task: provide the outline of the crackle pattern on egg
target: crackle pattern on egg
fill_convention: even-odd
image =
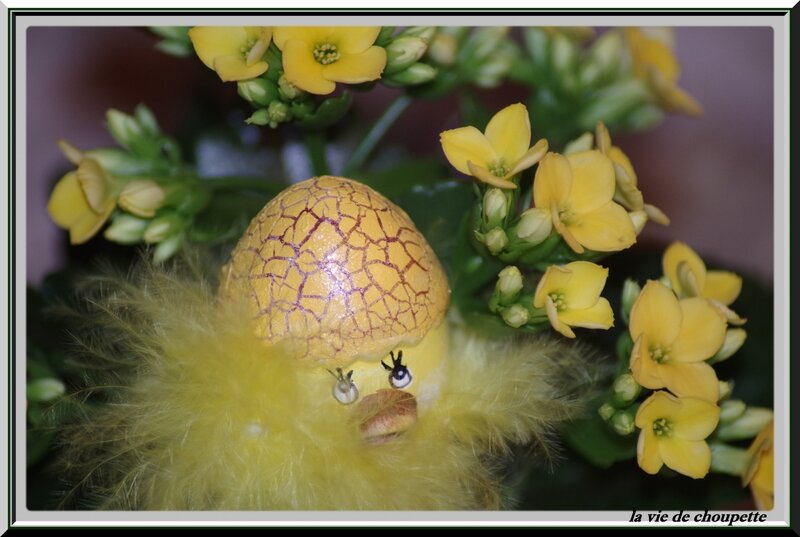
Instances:
[[[379,359],[402,344],[413,344],[442,320],[448,303],[449,291],[445,275],[433,251],[405,212],[366,185],[344,178],[321,176],[293,185],[271,200],[252,221],[223,268],[220,295],[224,297],[246,297],[254,318],[257,337],[272,343],[285,341],[298,358],[324,365],[344,365],[356,359]]]

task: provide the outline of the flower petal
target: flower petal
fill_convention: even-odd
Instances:
[[[572,186],[572,172],[567,158],[557,153],[547,153],[541,160],[536,171],[533,186],[534,207],[550,210],[550,205],[555,204],[558,208],[567,200]]]
[[[322,75],[327,80],[351,84],[356,84],[378,79],[380,78],[386,63],[387,58],[385,49],[375,46],[357,54],[342,54],[339,60],[328,65],[323,66]]]
[[[488,140],[479,130],[472,126],[468,126],[442,132],[439,138],[447,160],[460,172],[470,176],[468,161],[487,169],[491,162],[497,157]]]
[[[604,205],[591,211],[576,216],[566,226],[580,244],[589,249],[600,252],[606,252],[619,251],[629,247],[636,242],[636,233],[628,213],[619,205],[610,201]]]
[[[81,244],[87,241],[95,235],[106,221],[115,207],[115,203],[113,199],[108,199],[98,214],[91,210],[88,210],[81,215],[79,219],[72,224],[69,229],[70,239],[70,243],[74,245]]]
[[[608,276],[608,269],[591,262],[583,261],[576,261],[566,264],[563,268],[572,272],[572,277],[561,290],[564,294],[568,310],[578,310],[591,307],[597,303]]]
[[[647,349],[648,341],[646,335],[642,334],[636,341],[632,350],[630,361],[630,368],[636,382],[648,389],[655,389],[664,388],[664,383],[660,374],[660,370],[661,366],[652,360]]]
[[[612,161],[597,150],[569,154],[567,158],[572,172],[572,184],[569,196],[570,205],[572,210],[577,213],[585,213],[603,206],[611,200],[615,191],[615,174]]]
[[[108,189],[108,179],[103,169],[96,160],[89,158],[84,158],[80,163],[76,171],[79,183],[86,199],[93,211],[98,212],[102,211],[109,196]]]
[[[658,370],[665,387],[680,397],[693,397],[715,402],[719,399],[719,381],[713,368],[705,362],[695,363],[671,363],[660,365]]]
[[[674,420],[674,434],[678,437],[688,440],[698,441],[707,438],[714,430],[718,424],[720,413],[720,408],[716,405],[706,400],[689,397],[680,397],[681,406],[679,411]]]
[[[514,175],[531,167],[541,160],[541,158],[548,152],[548,143],[546,139],[540,139],[534,146],[528,149],[516,163],[509,174],[510,175]]]
[[[669,280],[673,288],[678,296],[684,296],[686,291],[682,286],[678,274],[678,268],[681,262],[687,263],[689,268],[693,274],[699,289],[703,289],[706,284],[706,268],[701,258],[687,245],[681,242],[675,241],[664,252],[662,260],[662,267],[664,274]]]
[[[289,82],[301,89],[317,95],[326,95],[332,93],[335,88],[335,83],[323,78],[322,73],[323,66],[314,59],[311,47],[308,43],[295,39],[290,39],[284,43],[282,60],[284,68],[284,75]],[[278,31],[276,28],[276,36]]]
[[[582,309],[569,309],[560,313],[559,317],[561,321],[568,325],[596,329],[608,329],[614,325],[614,320],[613,311],[610,304],[607,299],[601,297],[593,306]]]
[[[73,146],[65,140],[59,139],[57,143],[59,148],[67,159],[74,165],[79,165],[84,156],[83,152],[82,152]]]
[[[682,320],[682,311],[678,300],[670,290],[658,281],[650,280],[645,285],[632,307],[630,315],[630,333],[633,340],[637,340],[641,334],[646,334],[650,344],[657,344],[668,347],[677,337],[680,331]]]
[[[539,281],[534,295],[533,304],[535,308],[541,308],[545,306],[546,299],[552,292],[562,292],[568,285],[573,276],[573,272],[561,266],[551,265],[546,270],[544,274]]]
[[[703,361],[714,355],[720,348],[725,339],[726,327],[725,320],[711,304],[705,299],[698,297],[680,300],[682,319],[681,329],[672,346],[671,356],[673,360],[686,363]]]
[[[52,191],[47,207],[48,212],[53,221],[61,228],[67,229],[80,219],[85,212],[91,211],[78,180],[77,173],[73,171],[68,173],[60,179]]]
[[[372,46],[377,38],[381,30],[381,26],[375,26],[371,27],[335,27],[329,38],[338,47],[340,52],[346,54],[357,54],[363,52]]]
[[[659,391],[654,393],[643,402],[640,406],[635,417],[634,422],[636,426],[642,429],[650,428],[653,422],[660,418],[666,418],[672,420],[678,413],[681,406],[678,398],[664,391]]]
[[[561,221],[557,205],[554,201],[550,206],[550,213],[553,226],[558,234],[562,236],[563,239],[570,249],[579,254],[583,254],[585,250],[583,247],[577,240],[569,229],[568,230],[562,221]]]
[[[493,116],[486,127],[485,136],[497,154],[502,157],[507,166],[512,167],[524,156],[530,145],[531,129],[529,115],[526,107],[520,103],[516,103],[502,109]]]
[[[684,475],[697,479],[705,477],[709,471],[711,460],[711,454],[709,446],[703,441],[691,441],[673,437],[660,439],[658,444],[660,454],[665,464],[670,468]]]
[[[226,82],[231,81],[238,81],[249,80],[257,77],[267,71],[268,67],[267,63],[263,61],[258,61],[250,65],[247,64],[245,60],[238,56],[228,55],[230,56],[220,56],[214,59],[213,68],[217,73],[221,80]]]
[[[215,69],[214,63],[215,59],[221,56],[241,56],[241,48],[246,44],[248,37],[245,27],[211,26],[195,27],[189,30],[188,34],[199,58],[207,67]]]
[[[707,271],[705,285],[702,290],[702,296],[715,300],[727,306],[731,304],[738,296],[741,291],[742,283],[742,278],[731,271]]]
[[[293,27],[279,26],[274,28],[272,39],[279,49],[284,50],[286,43],[290,40],[296,40],[304,42],[312,48],[317,44],[325,41],[333,32],[333,27],[321,26],[309,26]]]
[[[560,320],[560,316],[552,299],[548,295],[545,300],[545,306],[548,319],[554,329],[566,337],[574,339],[576,336],[569,326]]]
[[[658,445],[658,441],[652,429],[650,423],[646,428],[641,430],[637,443],[637,461],[641,469],[649,474],[657,474],[664,463]]]

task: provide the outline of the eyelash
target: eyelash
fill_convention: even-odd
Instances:
[[[413,379],[411,372],[408,367],[402,364],[403,351],[401,349],[398,353],[397,358],[390,350],[390,356],[392,360],[392,367],[381,361],[382,366],[389,372],[389,382],[392,387],[396,389],[401,389],[410,385]]]

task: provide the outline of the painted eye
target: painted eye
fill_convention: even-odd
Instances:
[[[359,395],[358,389],[352,380],[353,370],[344,375],[341,368],[337,368],[335,373],[329,370],[336,380],[333,387],[332,392],[333,397],[341,404],[348,405],[354,402],[358,399]]]
[[[412,381],[412,376],[410,370],[402,362],[402,351],[399,351],[397,357],[395,357],[393,352],[390,352],[390,356],[392,360],[392,366],[387,365],[382,360],[381,364],[389,373],[389,382],[392,387],[398,389],[404,388],[410,385]]]

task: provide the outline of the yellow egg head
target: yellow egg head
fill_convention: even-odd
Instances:
[[[280,344],[301,367],[316,369],[318,381],[340,403],[348,405],[357,401],[365,437],[370,437],[370,420],[387,412],[416,419],[417,405],[423,408],[437,396],[449,339],[444,316],[450,299],[446,276],[433,250],[404,211],[366,185],[346,178],[324,176],[312,178],[287,188],[267,204],[252,221],[222,270],[219,295],[222,300],[244,301],[252,316],[255,335],[267,344]]]

